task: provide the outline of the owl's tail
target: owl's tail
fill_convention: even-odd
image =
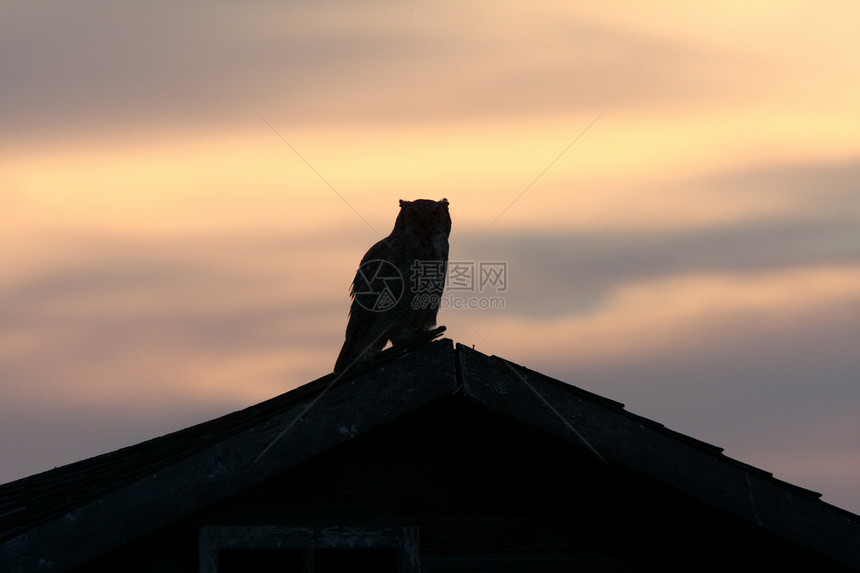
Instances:
[[[353,347],[355,346],[354,342],[347,338],[344,343],[338,356],[334,368],[334,373],[342,373],[353,360],[353,353],[354,355]]]
[[[390,326],[381,329],[366,328],[359,332],[352,331],[350,323],[347,330],[345,341],[334,366],[334,373],[341,373],[374,358],[382,349],[388,341],[388,333]],[[381,330],[374,333],[373,330]]]

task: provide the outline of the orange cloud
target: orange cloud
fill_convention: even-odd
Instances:
[[[608,364],[671,361],[671,357],[706,354],[720,348],[752,347],[760,336],[778,340],[808,322],[838,320],[847,313],[860,312],[860,266],[845,266],[786,270],[732,275],[684,275],[630,284],[611,293],[605,303],[591,312],[533,319],[504,312],[487,312],[461,316],[452,313],[444,317],[461,340],[474,342],[481,348],[482,337],[491,345],[490,351],[525,363],[564,364]]]

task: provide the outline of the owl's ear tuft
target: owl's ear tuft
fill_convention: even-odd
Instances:
[[[408,201],[400,199],[399,202],[399,206],[402,208],[410,203],[410,201]]]
[[[449,203],[447,199],[445,198],[438,202],[442,204],[447,208],[449,204]]]

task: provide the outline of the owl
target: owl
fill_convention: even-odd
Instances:
[[[333,372],[338,373],[374,358],[390,340],[394,346],[409,344],[435,325],[446,277],[451,223],[447,198],[440,201],[420,199],[413,201],[400,200],[400,210],[390,235],[373,245],[363,257],[350,289],[352,299],[344,343],[336,362]]]

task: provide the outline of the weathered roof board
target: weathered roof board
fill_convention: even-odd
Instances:
[[[340,381],[331,375],[252,408],[142,444],[12,483],[0,488],[0,528],[0,562],[20,563],[22,570],[63,570],[132,540],[197,509],[251,485],[436,398],[457,390],[452,352],[441,353],[430,344],[397,361],[379,367],[360,376]],[[316,415],[313,424],[307,424],[299,417],[312,401]],[[403,392],[403,377],[408,378],[408,392]],[[368,400],[367,386],[373,386],[372,400]],[[288,433],[281,431],[298,418]],[[275,441],[270,450],[257,460],[258,456]],[[448,365],[439,362],[446,357]]]
[[[181,517],[220,500],[444,396],[455,395],[556,436],[605,463],[639,474],[852,568],[860,568],[860,517],[820,501],[818,494],[775,479],[770,474],[722,455],[721,449],[670,430],[657,423],[623,410],[623,405],[495,357],[491,357],[446,339],[425,345],[407,354],[386,352],[371,368],[342,379],[329,375],[253,407],[134,446],[0,486],[0,563],[12,564],[13,570],[65,570],[123,545]],[[302,417],[313,406],[313,416]]]
[[[625,411],[621,404],[603,399],[496,357],[489,357],[459,344],[458,349],[465,394],[490,408],[510,415],[585,447],[611,464],[617,464],[668,485],[720,509],[754,523],[800,544],[815,548],[838,561],[860,568],[860,519],[855,515],[820,501],[820,494],[774,479],[771,474],[722,455],[721,449],[667,429],[661,425]]]

